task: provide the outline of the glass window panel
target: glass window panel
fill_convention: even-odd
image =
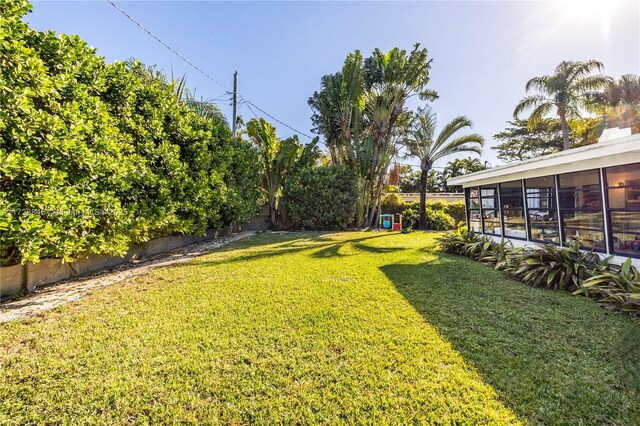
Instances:
[[[519,197],[517,196],[513,196],[503,195],[501,194],[500,200],[502,207],[502,208],[506,209],[513,208],[518,208],[522,209],[523,207],[522,195],[521,193]]]
[[[635,234],[627,232],[613,232],[613,241],[614,253],[626,256],[640,257],[640,233]]]
[[[611,223],[613,231],[623,232],[627,232],[640,233],[640,213],[632,211],[611,211]]]
[[[496,202],[494,198],[488,198],[483,196],[481,200],[482,200],[482,208],[485,209],[494,209],[496,206]]]
[[[552,226],[541,225],[535,224],[537,225],[531,225],[531,239],[536,241],[554,243],[559,245],[560,239],[558,229],[558,227],[554,225]]]
[[[605,176],[607,187],[608,205],[610,212],[613,250],[615,254],[633,257],[640,257],[640,163],[605,168]]]
[[[475,198],[471,198],[469,201],[469,205],[471,209],[478,209],[480,205],[479,203],[479,199]]]
[[[479,197],[478,188],[476,187],[470,189],[470,197],[474,197],[477,198]]]
[[[613,188],[608,190],[608,201],[610,209],[624,209],[627,207],[628,203],[626,201],[626,188]],[[631,206],[634,203],[629,203]]]
[[[527,188],[555,188],[555,181],[554,176],[544,176],[542,177],[538,177],[534,178],[526,179],[525,184]]]
[[[525,180],[527,199],[527,207],[530,209],[556,209],[555,180],[553,176],[543,176],[545,177],[534,178]]]
[[[493,209],[497,208],[497,196],[496,185],[486,186],[480,187],[481,200],[481,204],[483,209]]]
[[[589,228],[603,230],[603,216],[601,212],[570,211],[566,211],[562,212],[563,224],[564,226],[572,228]]]
[[[606,183],[608,187],[640,186],[640,163],[631,164],[606,168]]]
[[[560,206],[561,209],[602,209],[602,197],[600,192],[599,185],[594,185],[590,188],[585,185],[582,190],[562,190],[559,192]]]
[[[484,224],[484,233],[490,234],[501,235],[501,225],[499,220],[495,218],[493,219],[485,219]]]
[[[480,211],[478,210],[471,210],[469,213],[469,219],[471,220],[475,220],[480,221],[481,219]]]
[[[481,222],[478,220],[470,220],[469,225],[469,230],[478,233],[482,233],[482,229]]]
[[[600,184],[599,173],[597,169],[590,170],[570,173],[559,175],[560,189],[575,189],[590,188],[595,186],[599,187]]]
[[[527,238],[526,232],[526,228],[525,223],[519,224],[504,223],[504,236],[509,237],[523,239]]]
[[[502,209],[503,220],[506,222],[515,223],[520,223],[524,224],[525,222],[524,211],[521,209]]]
[[[569,228],[564,228],[563,230],[565,238],[565,242],[570,243],[578,241],[580,247],[586,249],[590,250],[605,251],[604,233],[600,231],[589,230]]]
[[[622,187],[616,187],[608,189],[608,194],[609,208],[614,209],[620,209],[640,211],[640,184],[636,187],[632,186]]]
[[[483,210],[482,212],[484,227],[484,232],[492,234],[501,234],[501,229],[500,220],[498,216],[498,210]]]
[[[528,210],[529,218],[529,222],[533,225],[548,225],[557,224],[557,210]]]

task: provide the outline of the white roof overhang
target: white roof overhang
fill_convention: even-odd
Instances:
[[[607,167],[640,162],[640,133],[629,136],[587,146],[560,152],[520,162],[512,163],[473,173],[449,179],[448,185],[461,185],[465,187],[490,184],[557,174]]]

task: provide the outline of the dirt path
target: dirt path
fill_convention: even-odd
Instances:
[[[256,234],[253,230],[238,233],[187,246],[165,253],[142,259],[136,262],[127,263],[90,275],[66,280],[38,288],[36,292],[18,300],[4,302],[0,303],[0,322],[4,322],[28,318],[40,313],[84,297],[92,291],[136,277],[154,269],[165,266],[185,262],[197,256],[202,255],[229,244]]]

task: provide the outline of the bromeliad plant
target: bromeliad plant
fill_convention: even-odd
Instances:
[[[450,232],[437,239],[443,252],[448,253],[462,255],[466,255],[466,247],[467,245],[478,241],[478,237],[467,229],[465,225],[459,225],[456,232]]]
[[[631,265],[631,259],[627,259],[619,268],[602,272],[587,279],[580,288],[573,294],[583,294],[596,299],[605,304],[616,307],[623,311],[634,312],[640,312],[640,271]]]
[[[461,255],[493,265],[495,269],[507,271],[528,285],[553,289],[569,291],[576,295],[585,295],[612,308],[640,314],[640,272],[632,266],[630,258],[619,267],[610,263],[611,257],[601,258],[597,253],[581,250],[576,243],[567,247],[545,246],[538,248],[516,248],[510,241],[502,240],[499,244],[485,236],[479,236],[462,226],[456,231],[438,238],[442,252]]]
[[[600,271],[606,270],[611,258],[602,259],[595,252],[581,251],[577,243],[566,247],[560,247],[545,245],[537,249],[531,249],[513,255],[513,262],[505,270],[520,278],[524,283],[536,286],[562,290],[573,291],[578,290],[584,281]]]

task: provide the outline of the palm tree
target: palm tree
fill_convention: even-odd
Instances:
[[[600,72],[603,68],[603,64],[595,60],[590,60],[585,62],[563,61],[556,68],[553,75],[535,77],[529,80],[526,85],[526,91],[537,90],[538,94],[525,97],[519,102],[514,111],[514,118],[518,119],[519,115],[526,110],[533,109],[528,121],[533,125],[541,120],[555,108],[557,115],[560,119],[563,138],[563,150],[570,149],[568,118],[575,117],[580,117],[580,111],[588,107],[589,102],[595,93],[607,85],[612,79],[601,74],[591,75],[595,71]]]
[[[276,128],[262,118],[258,119],[254,118],[247,123],[247,133],[259,150],[262,164],[262,186],[267,198],[271,225],[276,227],[277,212],[286,174],[290,171],[300,157],[303,151],[303,147],[296,138],[288,138],[284,140],[280,140],[276,135]]]
[[[631,126],[635,134],[640,124],[640,77],[632,74],[627,74],[622,76],[616,81],[611,81],[605,89],[600,98],[595,100],[594,110],[607,118],[609,122],[610,127],[617,126],[622,127]]]
[[[410,52],[395,48],[386,53],[376,48],[371,57],[364,59],[358,51],[348,56],[340,72],[323,77],[321,90],[313,94],[308,103],[313,111],[314,132],[323,135],[333,163],[345,165],[356,170],[358,191],[356,215],[356,226],[371,226],[375,221],[375,210],[380,201],[383,179],[395,149],[395,140],[406,114],[405,104],[410,97],[418,96],[423,100],[434,100],[438,94],[428,87],[431,62],[425,49],[416,44]]]
[[[413,119],[409,136],[402,142],[410,157],[417,157],[420,161],[421,172],[420,185],[419,229],[426,230],[426,194],[428,174],[436,161],[450,155],[465,152],[481,153],[481,148],[484,144],[484,139],[481,135],[473,133],[460,136],[453,136],[460,130],[472,127],[472,123],[466,116],[458,116],[444,126],[440,132],[436,135],[437,123],[436,115],[431,108],[418,109]]]

